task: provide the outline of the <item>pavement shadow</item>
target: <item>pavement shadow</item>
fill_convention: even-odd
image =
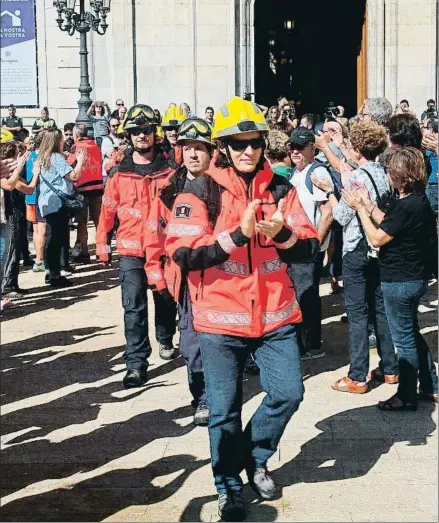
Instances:
[[[381,412],[374,406],[361,407],[340,413],[318,422],[316,426],[322,433],[302,445],[299,454],[272,474],[274,480],[279,487],[286,487],[298,483],[316,483],[357,478],[366,475],[377,463],[382,456],[388,453],[395,442],[408,442],[409,446],[424,446],[436,428],[436,424],[432,417],[435,407],[433,403],[422,403],[417,412]],[[332,460],[331,466],[326,464]]]
[[[2,317],[2,323],[12,319],[24,317],[29,314],[53,309],[58,310],[64,309],[78,302],[82,303],[95,297],[97,292],[111,289],[119,285],[119,268],[111,268],[109,269],[103,269],[84,276],[75,276],[71,279],[73,286],[57,290],[52,290],[49,285],[31,288],[26,296],[20,300],[16,300],[17,307],[7,310]]]

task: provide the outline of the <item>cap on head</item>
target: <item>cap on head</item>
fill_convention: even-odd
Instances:
[[[216,118],[212,133],[212,139],[221,139],[233,135],[248,132],[257,132],[268,133],[269,129],[264,116],[262,112],[256,104],[250,101],[247,101],[237,96],[235,96],[218,110],[216,114]]]
[[[2,145],[4,143],[12,142],[14,141],[14,137],[12,133],[8,130],[2,128],[1,131],[1,141]]]
[[[159,124],[152,108],[149,106],[141,104],[137,104],[132,107],[128,111],[122,124],[125,131],[128,131],[132,129],[136,129],[153,125],[157,125]]]
[[[304,147],[310,144],[315,144],[315,136],[313,132],[303,127],[298,128],[293,130],[291,134],[289,142],[291,145],[295,145],[299,146]]]
[[[175,105],[171,104],[164,114],[162,120],[161,124],[164,129],[171,127],[179,127],[187,118],[187,114]]]
[[[187,140],[197,141],[206,143],[210,145],[212,143],[211,139],[212,131],[210,125],[204,120],[200,118],[187,118],[180,127],[177,140],[179,143],[183,142]]]

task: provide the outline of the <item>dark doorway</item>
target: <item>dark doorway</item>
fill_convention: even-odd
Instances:
[[[366,0],[255,0],[255,81],[256,101],[265,105],[275,104],[279,96],[283,95],[300,103],[296,107],[298,115],[309,112],[322,114],[329,101],[345,106],[347,117],[357,113],[357,59],[361,48],[362,30],[365,16]]]

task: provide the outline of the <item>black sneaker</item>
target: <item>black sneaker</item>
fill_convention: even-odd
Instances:
[[[244,372],[248,374],[252,374],[255,375],[259,374],[260,371],[252,354],[250,354],[247,359],[245,366]]]
[[[48,284],[50,283],[50,274],[47,274],[46,272],[45,277],[45,283]]]
[[[27,269],[32,268],[34,263],[33,259],[29,258],[29,259],[23,261],[22,267]]]
[[[90,255],[85,255],[81,253],[80,254],[72,258],[74,263],[89,264],[91,263],[91,260]]]
[[[125,388],[134,388],[139,387],[145,384],[147,380],[147,371],[144,367],[140,369],[128,369],[127,373],[123,380],[123,384]]]
[[[50,286],[57,288],[61,288],[71,286],[72,282],[65,277],[63,276],[58,277],[60,278],[55,278],[49,277],[49,282]]]
[[[166,344],[159,343],[159,354],[160,358],[167,361],[175,359],[178,355],[177,350],[173,345],[172,343]]]
[[[208,426],[210,417],[209,409],[207,403],[204,401],[200,401],[198,405],[194,414],[194,424],[197,426]]]
[[[246,511],[241,491],[237,492],[230,491],[226,494],[219,494],[218,501],[218,514],[221,520],[227,522],[240,522],[244,521]]]
[[[270,500],[275,498],[276,494],[276,486],[272,478],[268,474],[267,469],[263,467],[259,467],[252,471],[247,470],[247,475],[249,480],[249,484],[251,488],[255,491],[258,496],[265,500]]]

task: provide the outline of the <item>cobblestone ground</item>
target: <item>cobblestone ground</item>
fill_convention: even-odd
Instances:
[[[122,388],[124,339],[117,264],[108,271],[95,264],[78,268],[72,289],[53,291],[43,284],[44,275],[22,272],[19,283],[30,291],[18,308],[4,313],[1,328],[2,473],[1,478],[1,521],[216,521],[216,498],[210,470],[208,430],[192,426],[185,368],[181,359],[165,363],[158,358],[157,343],[153,344],[149,382],[145,388],[127,391]],[[432,404],[423,404],[416,413],[381,413],[375,403],[390,396],[394,388],[386,384],[363,396],[335,393],[329,385],[345,373],[349,359],[346,325],[338,321],[343,311],[341,296],[328,296],[328,285],[322,285],[326,358],[304,366],[306,394],[304,402],[288,426],[279,449],[269,464],[280,490],[279,500],[259,503],[247,486],[244,492],[250,507],[248,521],[355,521],[438,521],[437,412]],[[432,285],[420,308],[422,328],[437,357],[437,285]],[[246,378],[244,417],[247,421],[263,397],[256,376]],[[371,366],[376,363],[376,355],[372,354]],[[151,330],[153,335],[153,315],[151,310]]]

